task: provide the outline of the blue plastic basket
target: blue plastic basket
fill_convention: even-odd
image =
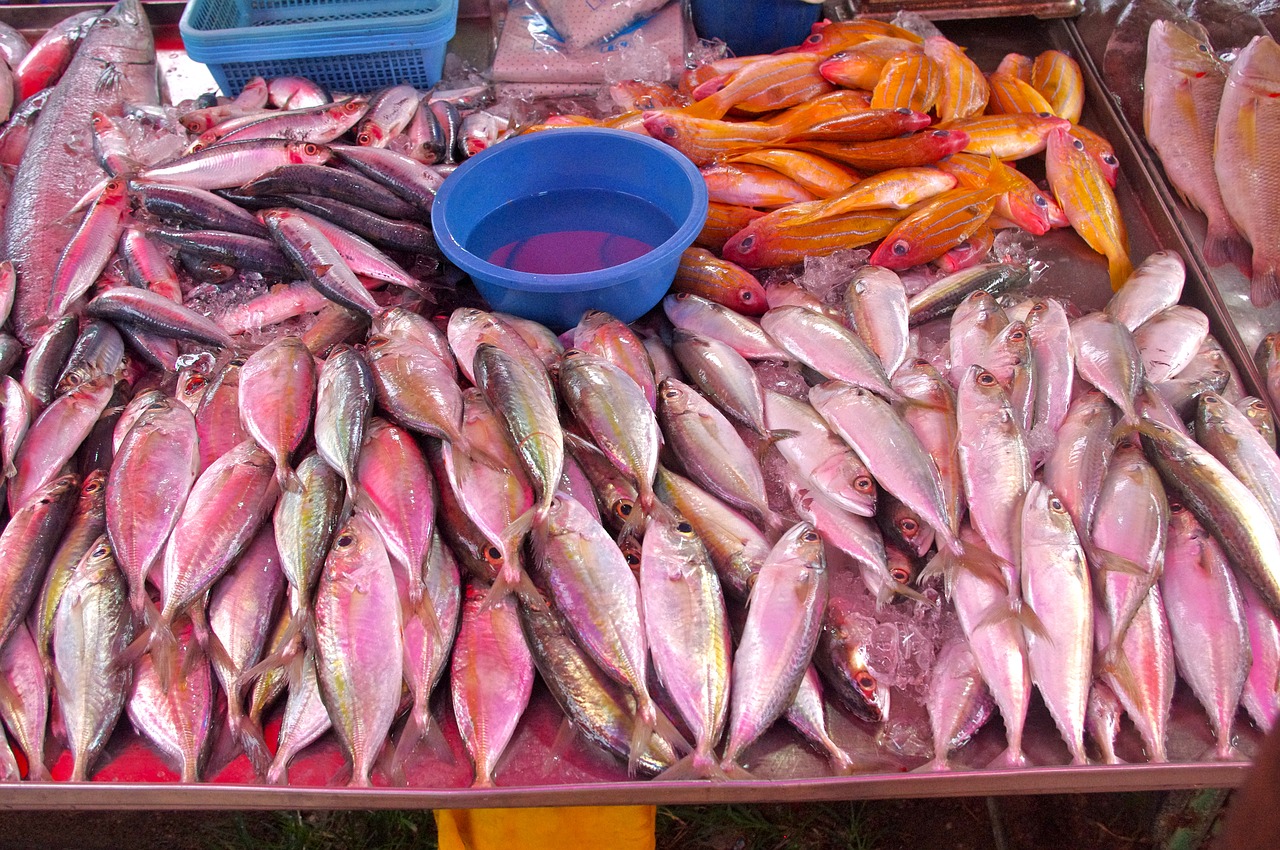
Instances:
[[[440,81],[447,44],[455,32],[459,0],[254,0],[192,0],[181,15],[179,28],[188,56],[207,65],[223,93],[235,96],[252,77],[305,76],[335,92],[368,92],[404,82],[425,90]]]

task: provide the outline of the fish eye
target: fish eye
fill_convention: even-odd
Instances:
[[[349,532],[343,532],[337,539],[335,544],[337,548],[345,548],[354,544],[355,540],[355,536]]]
[[[240,357],[236,357],[229,361],[229,365],[239,368],[244,366],[246,362],[244,358]]]
[[[997,382],[994,376],[990,372],[982,371],[977,377],[977,382],[981,385],[987,387],[994,386]]]
[[[1043,302],[1036,302],[1032,307],[1030,311],[1032,313],[1041,313],[1047,311],[1047,305]]]
[[[1118,160],[1113,155],[1109,154],[1104,154],[1101,158],[1104,163],[1110,166],[1118,165]]]
[[[629,567],[634,568],[640,566],[640,557],[631,551],[624,552],[624,558]]]
[[[739,244],[739,250],[745,251],[750,250],[754,243],[755,238],[754,235],[747,235]]]
[[[1198,51],[1207,54],[1211,53],[1209,47],[1203,43],[1197,43],[1196,47]]]
[[[870,493],[874,488],[874,483],[870,475],[860,475],[855,478],[853,483],[856,491],[860,493]]]
[[[1043,207],[1047,207],[1048,203],[1047,199],[1043,195],[1036,193],[1033,197],[1033,202],[1038,206]]]
[[[741,293],[740,298],[743,302],[750,302],[754,300],[754,295],[750,290]]]
[[[103,479],[99,477],[95,477],[86,482],[82,490],[83,493],[90,494],[95,494],[103,489],[104,485]]]
[[[922,367],[930,365],[929,361],[923,358],[918,358],[912,363],[916,367]]]
[[[370,339],[366,345],[366,349],[377,349],[382,347],[389,342],[389,338],[385,337],[375,337]]]
[[[306,143],[303,148],[304,153],[309,156],[314,156],[319,154],[320,150],[319,146],[313,143]]]
[[[1060,499],[1056,497],[1052,497],[1048,502],[1048,505],[1051,510],[1057,512],[1061,512],[1065,510],[1064,506]]]
[[[1045,118],[1049,118],[1054,117],[1052,113],[1044,111],[1039,112],[1035,113],[1036,117]]]
[[[628,499],[620,499],[615,505],[614,509],[615,515],[623,519],[628,519],[634,511],[634,503]]]
[[[822,40],[822,35],[820,34],[812,34],[805,39],[805,43],[810,44],[819,44]],[[834,58],[846,55],[843,52],[838,54]]]
[[[667,390],[663,393],[663,397],[669,399],[676,399],[681,396],[681,392],[677,389],[672,388]]]
[[[1075,149],[1079,151],[1084,151],[1085,147],[1084,143],[1080,140],[1072,137],[1072,144]]]
[[[663,126],[662,132],[665,137],[673,139],[678,137],[679,133],[677,128],[671,125]]]
[[[901,107],[894,110],[899,114],[905,115],[909,115],[913,114],[913,110],[906,107]]]
[[[1024,340],[1026,336],[1025,331],[1021,330],[1016,330],[1011,332],[1009,336],[1010,340],[1016,342],[1020,342]]]
[[[904,240],[897,240],[892,244],[891,249],[895,256],[903,256],[907,254],[910,249],[909,244]]]
[[[688,535],[693,533],[693,526],[687,521],[682,520],[676,526],[677,530],[682,534]]]
[[[908,517],[898,520],[898,527],[901,532],[909,538],[914,536],[919,530],[919,525],[915,519]]]
[[[1178,502],[1169,502],[1169,508],[1171,513],[1180,513],[1184,510],[1184,506]]]
[[[193,393],[201,389],[206,383],[206,379],[202,376],[197,374],[189,377],[184,387],[185,393]]]
[[[96,558],[105,558],[111,554],[111,550],[110,545],[104,542],[95,547],[91,557]]]
[[[931,135],[936,138],[946,138],[951,135],[949,131],[945,130],[936,130],[931,133]]]
[[[868,672],[860,671],[855,678],[855,683],[861,691],[868,694],[874,692],[876,683],[874,678]]]
[[[908,582],[910,578],[910,573],[905,569],[900,567],[891,568],[890,575],[894,581],[900,584],[904,584]]]
[[[811,530],[805,532],[802,536],[802,540],[806,542],[815,542],[820,539],[819,535],[815,531]]]
[[[503,560],[502,551],[495,546],[489,546],[484,550],[483,555],[486,562],[492,565],[500,564]]]
[[[690,294],[685,292],[680,292],[675,295],[676,301],[681,301],[688,300]]]

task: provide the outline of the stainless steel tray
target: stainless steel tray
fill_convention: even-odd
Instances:
[[[843,6],[853,14],[861,14],[879,17],[891,17],[900,12],[916,13],[930,20],[995,19],[1022,16],[1032,16],[1043,19],[1072,17],[1081,13],[1086,5],[1084,0],[1034,0],[1030,2],[1012,2],[1008,0],[848,0]]]
[[[170,767],[122,722],[91,783],[22,783],[0,787],[0,808],[199,809],[487,807],[643,803],[787,802],[817,800],[1118,791],[1234,786],[1240,783],[1262,737],[1241,712],[1236,725],[1241,762],[1200,762],[1213,748],[1206,716],[1184,685],[1175,694],[1169,737],[1170,764],[1146,764],[1137,732],[1126,722],[1117,747],[1126,765],[1069,767],[1067,751],[1038,697],[1033,699],[1024,740],[1032,768],[1009,770],[982,770],[1004,747],[1003,729],[995,718],[954,758],[954,772],[921,774],[886,770],[847,777],[829,777],[825,759],[785,725],[779,723],[745,754],[754,780],[722,782],[628,780],[623,763],[565,735],[563,713],[540,683],[497,777],[500,788],[471,789],[471,768],[455,726],[445,685],[437,692],[433,713],[439,728],[434,745],[421,747],[408,771],[409,787],[333,788],[343,780],[343,757],[331,736],[322,739],[293,764],[288,788],[257,785],[243,755],[227,761],[225,741],[216,742],[204,784],[184,786]],[[1103,94],[1091,63],[1083,62],[1090,87],[1083,123],[1111,139],[1123,164],[1118,194],[1129,229],[1135,261],[1162,247],[1193,257],[1146,165]],[[1063,22],[1022,19],[949,22],[942,27],[985,68],[992,68],[1007,51],[1033,54],[1053,46],[1085,59],[1076,29]],[[1037,292],[1069,298],[1082,309],[1098,309],[1110,295],[1105,262],[1065,229],[1041,239],[1035,253],[1050,269],[1036,285]],[[1257,382],[1219,297],[1192,263],[1185,300],[1203,310],[1254,392]],[[830,704],[830,732],[837,742],[855,751],[865,751],[877,730]],[[57,20],[69,7],[0,8],[0,21]],[[893,722],[921,722],[923,708],[895,694]],[[69,758],[64,752],[54,767],[55,776],[67,776]],[[842,580],[856,580],[836,565]],[[268,727],[268,739],[273,735],[278,715]]]

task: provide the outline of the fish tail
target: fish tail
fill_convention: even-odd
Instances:
[[[498,573],[482,604],[481,610],[487,610],[504,599],[510,594],[514,594],[523,604],[540,605],[541,594],[532,582],[527,573],[521,566],[518,559],[509,559]],[[434,621],[434,611],[432,617]]]
[[[229,722],[233,722],[232,733],[239,742],[259,778],[265,777],[274,765],[271,753],[266,742],[264,733],[260,726],[245,716],[240,710],[236,709],[236,718],[232,721],[230,716],[232,709],[228,708]]]
[[[244,671],[237,677],[234,687],[237,693],[258,677],[270,671],[287,666],[296,658],[300,658],[300,648],[295,640],[299,633],[304,633],[310,622],[309,611],[303,610],[295,613],[279,642],[280,649],[268,655]]]
[[[282,492],[298,493],[303,489],[298,475],[288,464],[288,458],[286,454],[277,459],[275,473],[277,482]]]
[[[166,621],[161,621],[154,626],[146,648],[151,653],[162,691],[169,693],[172,684],[173,664],[173,659],[179,648],[177,637],[173,632],[171,624]]]
[[[1234,265],[1246,274],[1250,273],[1252,262],[1252,250],[1249,243],[1235,228],[1229,220],[1215,219],[1209,221],[1203,248],[1204,257],[1210,266]]]
[[[947,772],[953,769],[945,754],[936,756],[932,759],[914,770],[913,772],[923,773],[940,772]]]
[[[1020,745],[1015,745],[1011,743],[1004,751],[989,763],[988,767],[1003,768],[1015,768],[1026,767],[1028,764],[1028,760]]]
[[[1107,256],[1109,276],[1113,292],[1118,291],[1133,273],[1133,267],[1127,253],[1123,248],[1117,247],[1116,252]]]
[[[390,781],[398,785],[407,784],[404,766],[428,731],[430,719],[429,711],[424,722],[420,717],[416,702],[409,714],[395,747],[385,764],[384,772]]]
[[[628,749],[628,775],[631,779],[637,776],[641,757],[647,750],[652,736],[657,725],[658,710],[651,697],[645,695],[640,702],[634,723]]]
[[[726,759],[721,762],[720,768],[729,779],[738,780],[751,780],[755,778],[751,773],[731,759]]]
[[[1275,263],[1263,260],[1255,255],[1253,265],[1253,271],[1250,290],[1250,299],[1255,307],[1267,307],[1280,298],[1280,272]]]
[[[235,669],[235,664],[225,646],[213,631],[210,630],[199,636],[199,646],[215,664],[229,670]],[[188,652],[184,662],[182,671],[184,679],[194,666],[198,655],[194,652]]]
[[[729,780],[730,777],[715,760],[714,754],[704,749],[699,749],[683,757],[671,766],[663,771],[655,778],[659,780],[674,780],[707,779],[719,781]]]
[[[520,548],[536,522],[544,516],[545,507],[536,504],[510,522],[500,535],[503,552],[519,552]]]

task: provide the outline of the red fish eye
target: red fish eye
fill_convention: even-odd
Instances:
[[[903,518],[898,523],[899,530],[904,533],[907,537],[913,537],[919,531],[919,525],[913,518]]]
[[[918,358],[912,363],[916,367],[922,367],[930,365],[928,360],[922,358]]]
[[[81,491],[87,494],[95,494],[103,489],[104,484],[102,478],[93,478],[86,483]]]
[[[1112,154],[1107,154],[1102,157],[1103,162],[1108,165],[1117,165],[1118,161]]]
[[[490,546],[485,549],[483,554],[486,562],[492,565],[497,565],[503,561],[502,552],[496,546]]]
[[[634,508],[634,503],[626,499],[622,499],[617,502],[615,506],[615,514],[619,517],[625,519],[629,518],[633,512]]]
[[[754,294],[750,291],[745,291],[741,293],[740,298],[743,302],[750,302],[754,300]]]
[[[304,153],[309,156],[314,156],[318,154],[320,150],[316,144],[312,143],[307,143],[303,149]]]
[[[681,394],[679,390],[673,389],[669,389],[663,393],[664,398],[671,399],[675,399],[679,398]]]
[[[106,123],[105,116],[98,114],[93,114],[91,121],[92,125],[96,128],[101,126]]]
[[[108,556],[112,553],[109,545],[104,543],[99,545],[93,550],[92,557],[97,558],[103,558]]]
[[[865,693],[870,693],[874,692],[876,683],[874,678],[867,672],[860,672],[855,679],[857,686]]]
[[[806,542],[815,542],[819,540],[819,536],[816,532],[812,531],[807,531],[802,535],[802,539]]]
[[[344,533],[338,537],[336,541],[336,546],[339,548],[345,548],[351,546],[355,541],[355,537],[350,533]]]
[[[856,477],[853,483],[855,490],[861,493],[870,493],[874,486],[871,476],[861,475]]]
[[[904,240],[896,240],[891,247],[893,254],[897,256],[903,256],[907,254],[910,249],[909,244]]]
[[[675,295],[676,301],[683,301],[688,299],[689,293],[684,292],[680,292]]]
[[[189,394],[199,391],[205,384],[207,380],[202,376],[198,375],[190,376],[185,386],[184,391]]]
[[[910,574],[906,569],[899,567],[895,567],[890,572],[891,577],[897,582],[904,584],[910,579]]]
[[[1026,335],[1024,331],[1019,330],[1017,331],[1013,331],[1010,335],[1010,339],[1015,342],[1019,342],[1025,339]]]
[[[997,383],[995,378],[990,372],[983,372],[978,375],[977,380],[980,385],[988,387],[995,385]]]
[[[627,552],[623,554],[626,562],[630,567],[637,567],[640,563],[640,558],[633,552]]]
[[[682,534],[690,534],[694,531],[692,525],[686,521],[680,521],[675,528]]]

